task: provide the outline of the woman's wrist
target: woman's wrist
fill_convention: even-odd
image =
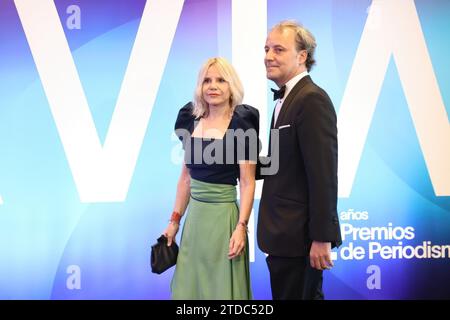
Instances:
[[[171,217],[169,221],[170,224],[176,225],[178,226],[180,224],[181,218],[182,217],[180,213],[176,211],[173,211],[171,215]]]
[[[238,222],[236,226],[236,228],[242,228],[248,233],[247,221],[243,220],[242,220],[238,221]]]
[[[169,227],[171,225],[178,228],[179,227],[179,223],[173,221],[169,221]]]

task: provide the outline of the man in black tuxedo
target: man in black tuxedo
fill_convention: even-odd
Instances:
[[[295,22],[284,21],[274,27],[268,35],[265,47],[265,62],[267,78],[275,82],[281,90],[275,92],[274,98],[277,102],[271,125],[271,153],[278,151],[279,166],[277,174],[265,176],[259,211],[257,234],[258,244],[261,250],[268,254],[267,260],[270,276],[273,299],[320,299],[322,291],[322,271],[332,268],[331,249],[341,244],[340,228],[337,213],[337,138],[336,115],[333,105],[327,93],[313,82],[308,74],[314,62],[315,39],[309,31]]]

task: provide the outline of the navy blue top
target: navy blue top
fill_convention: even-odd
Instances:
[[[259,113],[257,109],[248,105],[238,105],[235,109],[227,131],[222,139],[192,137],[192,134],[199,120],[192,114],[193,106],[191,101],[180,109],[175,125],[175,131],[182,143],[185,151],[185,163],[189,171],[192,178],[203,182],[223,184],[236,185],[239,177],[239,160],[250,160],[256,162],[259,151]]]

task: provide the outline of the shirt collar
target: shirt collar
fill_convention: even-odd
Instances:
[[[283,100],[286,98],[294,86],[304,77],[308,75],[308,71],[305,71],[297,75],[291,79],[285,84],[286,88],[286,89]]]

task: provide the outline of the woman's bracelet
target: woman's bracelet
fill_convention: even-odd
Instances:
[[[182,217],[179,212],[175,211],[173,211],[173,212],[169,221],[169,222],[173,224],[178,224],[179,226],[181,218]]]
[[[244,221],[238,221],[237,225],[239,225],[243,226],[247,233],[249,232],[247,225],[248,224]]]

